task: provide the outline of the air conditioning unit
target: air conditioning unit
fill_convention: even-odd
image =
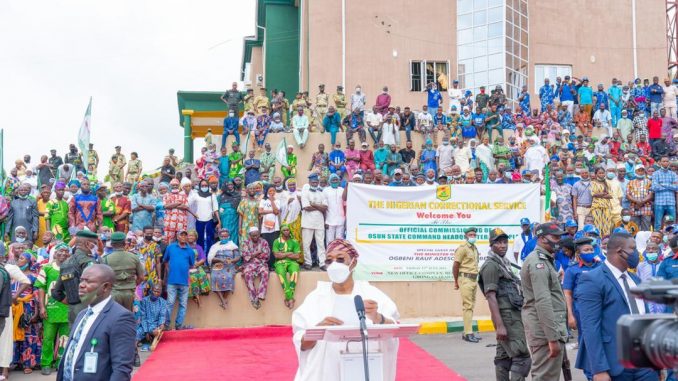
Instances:
[[[256,86],[259,87],[263,87],[263,83],[264,79],[263,74],[257,74],[256,77]]]

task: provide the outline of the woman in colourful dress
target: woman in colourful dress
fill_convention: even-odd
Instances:
[[[25,374],[31,374],[33,369],[39,366],[42,343],[41,335],[42,331],[42,325],[39,318],[39,305],[40,301],[37,292],[33,285],[37,277],[32,267],[34,262],[31,253],[25,252],[18,257],[17,265],[30,280],[31,286],[27,287],[17,298],[17,302],[12,306],[14,337],[14,354],[13,363],[19,367],[23,368]],[[13,282],[11,286],[13,294],[18,288],[20,284]]]
[[[170,187],[171,191],[163,196],[163,204],[165,212],[164,225],[164,229],[167,240],[170,243],[175,241],[177,232],[187,229],[188,219],[187,215],[189,210],[187,197],[185,193],[179,190],[180,183],[178,179],[173,179],[170,183]]]
[[[348,143],[348,147],[345,151],[345,156],[346,160],[345,164],[347,171],[347,179],[352,179],[353,175],[360,167],[360,161],[361,157],[359,151],[355,149],[355,142],[352,138]]]
[[[200,295],[207,295],[210,291],[210,284],[209,279],[205,271],[204,266],[206,262],[206,256],[202,247],[196,243],[198,236],[197,232],[194,229],[188,232],[187,242],[189,247],[193,249],[195,253],[195,261],[194,268],[189,271],[189,295],[200,307]]]
[[[610,188],[606,178],[606,173],[605,169],[601,167],[597,167],[594,172],[595,176],[591,182],[591,186],[592,202],[590,212],[594,220],[594,225],[599,228],[601,237],[609,236],[613,228],[613,221],[611,213],[612,207]]]
[[[212,246],[207,257],[211,270],[210,275],[211,283],[210,281],[212,291],[216,293],[220,300],[221,307],[225,309],[228,305],[228,298],[234,289],[234,281],[237,263],[241,258],[238,247],[230,238],[230,232],[227,228],[222,228],[219,233],[219,241]]]
[[[230,231],[237,232],[239,227],[239,217],[237,210],[239,204],[241,200],[241,196],[239,191],[235,189],[234,181],[229,181],[224,184],[222,188],[222,192],[218,199],[219,209],[219,214],[222,228]],[[230,239],[238,246],[238,235],[234,234]]]

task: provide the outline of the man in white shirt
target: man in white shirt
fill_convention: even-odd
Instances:
[[[356,85],[355,92],[351,96],[350,101],[351,99],[351,111],[356,111],[356,110],[360,113],[361,117],[364,117],[364,114],[366,102],[366,97],[362,90],[361,85]]]
[[[662,107],[666,110],[666,114],[671,116],[673,118],[677,118],[676,111],[676,100],[678,93],[678,88],[672,84],[667,77],[664,81],[665,86],[663,86],[663,105]]]
[[[531,137],[529,142],[530,146],[526,151],[524,156],[526,169],[531,171],[534,170],[542,171],[544,167],[548,162],[548,156],[544,147],[539,144],[539,139],[533,136]]]
[[[383,116],[377,112],[376,106],[373,106],[372,111],[368,112],[365,118],[365,121],[368,128],[368,131],[374,142],[376,145],[381,140],[382,132]]]
[[[470,167],[471,153],[468,147],[464,143],[464,139],[460,139],[457,141],[457,145],[453,152],[453,156],[454,164],[459,166],[461,173],[466,173]]]
[[[302,190],[301,202],[302,212],[301,226],[302,230],[302,240],[304,256],[304,263],[303,268],[309,271],[312,267],[311,242],[315,237],[318,258],[321,269],[325,270],[325,221],[324,214],[328,208],[328,204],[322,190],[319,186],[319,178],[317,174],[311,173],[308,178],[309,182],[308,187]]]
[[[417,115],[417,130],[425,135],[432,133],[433,129],[433,116],[429,113],[427,104],[422,107],[422,112]]]
[[[607,128],[608,136],[612,136],[613,134],[612,120],[610,111],[606,109],[605,104],[601,103],[598,110],[595,111],[593,118],[594,125],[598,128]]]
[[[304,115],[304,111],[303,107],[298,107],[297,110],[298,113],[292,119],[292,126],[293,134],[299,148],[303,149],[308,139],[309,130],[309,121],[308,116]]]
[[[442,144],[436,149],[436,157],[437,167],[440,174],[444,174],[446,169],[450,168],[454,164],[453,157],[453,148],[447,136],[443,136]]]
[[[329,178],[329,187],[324,188],[323,193],[327,202],[327,211],[325,216],[326,234],[326,244],[328,245],[337,238],[344,238],[345,224],[345,216],[343,194],[344,196],[344,188],[340,186],[340,180],[339,176],[335,174],[331,174]]]
[[[457,111],[461,110],[461,105],[460,101],[463,97],[463,90],[459,88],[459,81],[455,79],[452,84],[452,87],[448,89],[448,93],[450,100],[450,114],[452,111],[453,105]]]

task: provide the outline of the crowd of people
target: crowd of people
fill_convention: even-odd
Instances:
[[[499,86],[487,94],[483,88],[474,96],[453,81],[447,102],[434,83],[429,84],[421,111],[393,105],[386,86],[369,111],[368,101],[360,86],[348,97],[340,85],[331,97],[321,85],[313,103],[307,93],[299,93],[290,106],[283,91],[240,92],[236,84],[222,96],[228,111],[219,150],[210,131],[196,163],[182,163],[171,149],[157,171],[145,172],[138,155],[132,151],[129,161],[118,145],[105,175],[99,174],[100,159],[92,144],[84,154],[72,144],[62,159],[54,149],[34,164],[29,154],[16,161],[1,187],[0,214],[5,245],[0,245],[3,272],[12,301],[5,306],[0,299],[0,316],[9,321],[0,339],[0,368],[17,367],[27,373],[40,367],[46,375],[57,366],[69,330],[81,302],[68,291],[73,284],[64,280],[64,268],[73,269],[76,282],[87,262],[107,263],[121,275],[112,293],[118,302],[137,313],[137,340],[144,351],[162,331],[171,327],[169,312],[176,302],[180,303],[173,327],[182,330],[189,298],[200,306],[202,296],[214,291],[225,310],[235,287],[236,273],[241,272],[252,307],[258,309],[267,296],[269,272],[274,271],[283,290],[285,306],[293,310],[300,270],[326,269],[325,246],[345,235],[345,208],[347,189],[354,183],[390,186],[539,183],[551,210],[546,219],[562,226],[594,239],[598,261],[605,260],[606,238],[623,230],[637,238],[644,249],[637,270],[641,279],[658,274],[669,278],[678,276],[674,268],[661,265],[678,260],[667,241],[674,234],[678,183],[676,100],[678,88],[672,81],[630,81],[626,86],[614,78],[607,92],[601,84],[595,92],[587,79],[564,77],[551,84],[547,78],[534,102],[525,87],[513,105]],[[535,225],[522,223],[524,232],[517,238],[509,259],[519,267],[536,246]],[[566,242],[555,258],[567,285],[567,267],[573,263],[591,263]],[[294,150],[307,150],[309,132],[329,132],[329,149],[320,143],[308,162],[300,162]],[[288,145],[283,163],[266,139],[269,133],[291,133],[297,145]],[[411,134],[422,134],[425,145],[415,150]],[[310,171],[307,178],[296,178],[299,164]],[[345,149],[336,134],[345,133]],[[477,338],[465,331],[467,342]]]

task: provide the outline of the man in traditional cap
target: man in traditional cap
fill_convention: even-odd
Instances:
[[[453,268],[454,286],[455,290],[461,290],[463,320],[464,328],[462,338],[465,342],[478,343],[480,339],[473,333],[472,325],[473,315],[477,285],[479,254],[478,250],[475,244],[476,240],[477,229],[472,226],[465,229],[465,242],[460,245],[455,251]]]
[[[302,239],[304,258],[304,263],[303,268],[309,270],[312,268],[311,243],[314,237],[315,238],[317,250],[317,254],[321,269],[325,270],[324,259],[325,261],[325,218],[324,214],[327,210],[328,206],[328,202],[319,186],[319,178],[317,174],[313,173],[308,176],[309,185],[307,189],[302,190],[301,200],[302,212],[301,226],[302,228]]]

